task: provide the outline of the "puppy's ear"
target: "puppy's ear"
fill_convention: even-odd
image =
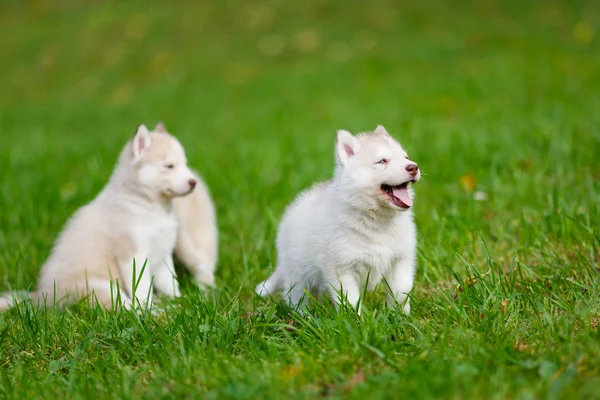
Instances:
[[[336,154],[336,158],[338,163],[345,166],[350,158],[356,154],[360,149],[360,141],[349,132],[345,130],[337,130]]]
[[[164,123],[162,121],[158,123],[154,129],[154,132],[167,133],[167,129]]]
[[[145,125],[141,123],[137,129],[135,135],[133,139],[133,153],[135,160],[142,156],[143,153],[150,147],[151,141],[150,133]]]
[[[376,134],[385,135],[389,136],[389,134],[383,125],[377,125],[377,126],[374,132]]]

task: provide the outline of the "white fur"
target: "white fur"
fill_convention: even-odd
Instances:
[[[55,303],[64,304],[93,293],[92,302],[96,299],[107,308],[113,306],[118,294],[124,306],[135,304],[151,305],[153,288],[159,293],[171,296],[180,296],[172,257],[177,235],[177,221],[172,205],[172,198],[189,195],[193,191],[195,176],[188,167],[184,150],[178,140],[166,132],[151,132],[142,124],[133,138],[124,148],[114,171],[108,183],[93,201],[79,209],[71,218],[58,238],[48,259],[41,270],[36,291],[30,295],[37,300],[47,299],[50,305]],[[0,299],[0,309],[12,306],[13,300],[6,295]]]
[[[411,312],[407,294],[412,290],[416,264],[416,230],[411,209],[403,209],[390,202],[381,190],[381,184],[398,185],[411,180],[415,182],[420,179],[420,171],[413,177],[406,170],[407,165],[412,164],[401,145],[388,134],[384,127],[379,125],[374,133],[365,133],[355,136],[346,131],[339,131],[336,146],[336,167],[333,180],[316,185],[300,194],[288,208],[281,220],[277,238],[278,264],[272,275],[256,287],[256,293],[265,296],[282,291],[291,305],[302,304],[306,290],[316,297],[327,291],[338,306],[340,301],[339,293],[344,295],[352,306],[357,307],[363,289],[372,290],[384,277],[392,290],[388,294],[388,305],[401,304],[405,313]],[[415,193],[409,188],[412,198]]]

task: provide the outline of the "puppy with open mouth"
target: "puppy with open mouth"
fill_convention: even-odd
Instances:
[[[417,164],[409,158],[405,149],[379,124],[374,132],[365,132],[355,136],[344,130],[337,131],[336,165],[333,179],[316,185],[300,194],[283,214],[277,237],[278,259],[276,269],[269,278],[256,287],[258,295],[267,296],[281,291],[292,306],[303,305],[306,291],[317,297],[324,293],[329,293],[337,306],[343,297],[360,312],[359,301],[363,289],[373,290],[384,278],[389,286],[387,303],[392,306],[400,303],[406,315],[410,313],[408,294],[412,289],[416,265],[416,229],[412,212],[414,193],[412,185],[420,180],[422,174]]]

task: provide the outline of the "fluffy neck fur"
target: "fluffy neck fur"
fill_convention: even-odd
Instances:
[[[337,166],[332,180],[330,186],[330,198],[339,208],[339,222],[359,232],[383,232],[394,230],[398,223],[398,219],[411,218],[412,214],[411,210],[403,211],[395,210],[391,208],[382,206],[379,201],[366,195],[360,196],[352,195],[353,191],[347,189],[352,182],[346,182],[343,173],[343,167]]]

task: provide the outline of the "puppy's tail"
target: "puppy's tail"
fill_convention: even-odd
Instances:
[[[281,289],[283,281],[283,277],[279,269],[277,267],[269,278],[262,282],[255,288],[255,292],[262,297],[266,297],[271,295]]]
[[[19,302],[26,299],[39,299],[41,293],[37,292],[17,291],[8,292],[0,293],[0,311],[6,310],[11,308],[15,306]]]

